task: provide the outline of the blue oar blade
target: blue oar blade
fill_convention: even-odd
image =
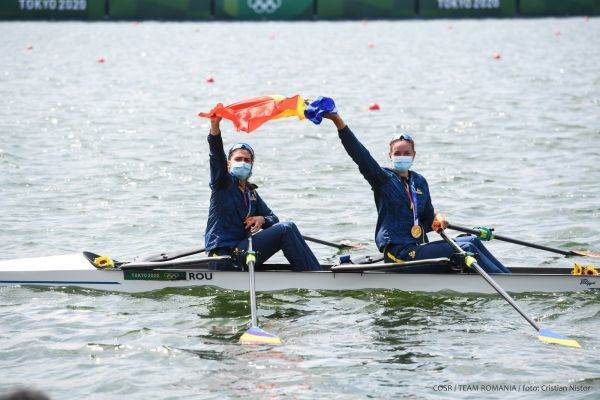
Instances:
[[[240,337],[239,342],[243,344],[259,344],[278,345],[283,343],[280,338],[272,334],[265,331],[258,327],[252,327]]]
[[[557,344],[565,346],[572,347],[581,348],[580,344],[575,340],[569,338],[565,336],[552,331],[552,330],[545,328],[541,328],[539,331],[538,339],[545,343]]]

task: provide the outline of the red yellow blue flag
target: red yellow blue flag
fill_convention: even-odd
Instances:
[[[296,116],[300,119],[305,119],[306,104],[303,97],[299,95],[288,97],[280,95],[268,95],[245,100],[226,106],[219,102],[213,109],[206,113],[202,112],[198,114],[199,117],[210,118],[217,116],[232,121],[236,130],[250,133],[265,123],[270,120]]]

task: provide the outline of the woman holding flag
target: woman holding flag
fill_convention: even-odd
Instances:
[[[207,225],[205,235],[205,247],[209,255],[230,255],[239,266],[243,265],[243,255],[248,247],[248,235],[253,234],[253,248],[257,253],[257,266],[261,265],[279,250],[283,250],[285,256],[295,270],[317,270],[321,269],[318,261],[302,237],[294,222],[279,222],[278,218],[270,209],[258,194],[256,185],[249,182],[255,157],[252,147],[245,143],[238,143],[231,147],[226,157],[224,150],[220,127],[221,116],[211,116],[211,131],[208,137],[210,152],[211,195]]]
[[[423,176],[410,169],[416,155],[414,139],[408,134],[395,135],[389,143],[389,157],[392,163],[392,168],[382,168],[359,141],[337,112],[333,105],[334,112],[326,113],[323,117],[332,120],[336,127],[343,146],[373,190],[378,215],[375,240],[378,248],[384,255],[386,262],[398,262],[454,256],[454,249],[444,241],[428,242],[426,233],[435,230],[444,229],[449,225],[443,214],[435,214],[427,181]],[[464,236],[456,239],[461,248],[468,252],[473,253],[479,263],[488,273],[505,273],[509,272],[485,247],[476,236]],[[423,267],[423,271],[439,272],[440,268],[451,268],[437,266]]]

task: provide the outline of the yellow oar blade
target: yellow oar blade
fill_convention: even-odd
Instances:
[[[567,337],[552,331],[546,328],[541,328],[539,331],[538,339],[545,343],[557,344],[570,347],[581,348],[580,344],[576,340],[567,338]]]
[[[278,345],[283,343],[280,338],[261,329],[257,327],[252,327],[247,331],[240,337],[239,342],[243,344],[254,344],[258,345],[262,344],[271,345]]]

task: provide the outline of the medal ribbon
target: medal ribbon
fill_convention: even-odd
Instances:
[[[417,200],[416,191],[413,180],[409,177],[408,182],[410,183],[407,185],[405,185],[407,196],[411,204],[411,208],[413,212],[414,225],[419,225]]]
[[[249,209],[248,210],[246,217],[248,217],[252,215],[252,202],[250,198],[250,191],[249,191],[246,189],[245,188],[242,192],[243,197],[245,206]]]

